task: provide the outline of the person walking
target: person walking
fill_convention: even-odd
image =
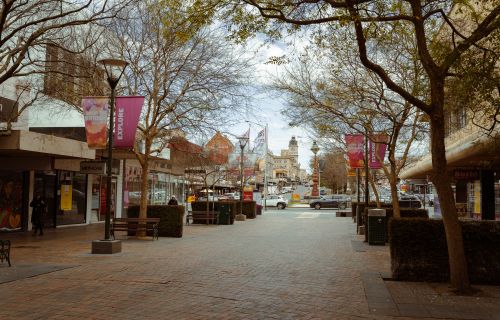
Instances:
[[[31,202],[29,206],[33,208],[32,213],[31,221],[33,225],[34,231],[33,236],[37,236],[37,231],[39,231],[39,235],[43,235],[43,227],[45,211],[47,206],[45,202],[42,198],[39,192],[35,193],[35,197]]]
[[[178,202],[175,196],[172,196],[168,203],[168,205],[178,205]]]

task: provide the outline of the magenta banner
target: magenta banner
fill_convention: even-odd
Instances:
[[[115,123],[114,141],[113,145],[116,148],[130,149],[134,147],[136,131],[145,97],[141,96],[125,96],[116,98]]]
[[[370,148],[369,146],[370,151],[369,156],[369,167],[373,169],[381,169],[384,161],[387,144],[389,137],[383,133],[378,135],[373,135],[370,142]]]
[[[364,136],[360,134],[349,134],[345,135],[346,145],[348,158],[349,160],[349,164],[351,168],[364,168]]]

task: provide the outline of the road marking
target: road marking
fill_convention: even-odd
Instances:
[[[300,215],[295,218],[300,219],[312,219],[317,218],[319,217],[319,213],[301,213]]]

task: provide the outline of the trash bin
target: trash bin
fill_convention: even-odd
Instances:
[[[218,210],[219,211],[218,222],[219,225],[229,225],[230,223],[230,213],[231,208],[230,204],[220,204]]]
[[[369,245],[385,245],[386,235],[387,232],[386,227],[386,209],[368,209],[368,241]]]
[[[262,215],[262,208],[263,206],[259,204],[256,204],[256,214],[258,215]]]

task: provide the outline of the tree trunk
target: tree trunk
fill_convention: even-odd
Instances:
[[[396,218],[401,218],[399,200],[397,186],[397,179],[396,170],[395,166],[391,163],[391,169],[390,174],[389,181],[391,192],[391,197],[393,209],[393,217]]]
[[[142,167],[141,179],[141,194],[140,207],[139,218],[147,218],[148,195],[149,183],[148,179],[149,171],[149,165],[148,161],[145,161],[141,167]]]
[[[443,110],[444,102],[444,90],[436,90],[441,92],[436,93],[434,90],[432,99],[435,103],[431,117],[431,147],[433,171],[432,180],[438,194],[446,235],[448,250],[450,273],[450,283],[458,292],[465,293],[471,291],[463,242],[462,229],[459,222],[452,189],[450,175],[447,171],[447,162],[445,154],[445,149],[444,114]]]
[[[373,192],[375,196],[375,200],[376,202],[377,208],[381,208],[381,204],[377,188],[372,175],[369,175],[369,181],[372,188]]]

